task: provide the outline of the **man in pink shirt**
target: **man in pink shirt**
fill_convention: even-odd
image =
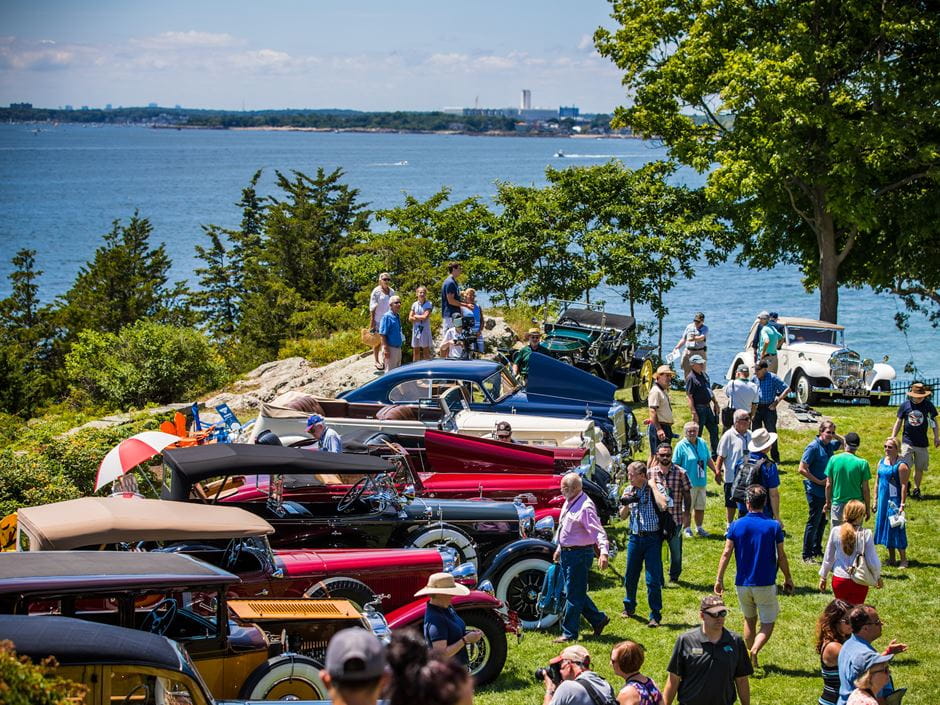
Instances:
[[[593,562],[595,545],[599,550],[598,567],[603,571],[608,565],[608,539],[593,502],[583,491],[581,477],[574,472],[564,475],[561,484],[561,491],[565,499],[560,516],[554,560],[560,563],[565,586],[566,600],[562,621],[562,635],[555,639],[556,643],[570,642],[578,638],[581,616],[585,618],[591,626],[595,636],[599,636],[611,619],[599,610],[587,593],[588,573]]]

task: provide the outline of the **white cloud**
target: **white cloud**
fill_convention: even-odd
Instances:
[[[149,37],[134,39],[130,40],[131,44],[146,48],[165,49],[180,48],[184,49],[189,48],[197,49],[202,48],[218,48],[234,46],[240,43],[236,38],[227,33],[214,33],[189,30],[187,31],[170,31]]]
[[[587,34],[583,34],[581,37],[577,47],[579,51],[594,50],[594,44],[592,35]]]
[[[96,64],[100,56],[98,50],[92,47],[75,44],[56,44],[53,40],[25,41],[15,37],[3,37],[0,41],[0,70],[53,71],[62,70],[81,65]]]

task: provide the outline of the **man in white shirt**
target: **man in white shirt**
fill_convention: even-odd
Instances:
[[[686,327],[675,349],[685,346],[680,364],[683,371],[683,378],[687,377],[691,370],[690,358],[694,355],[698,355],[707,361],[707,345],[708,327],[704,323],[704,312],[698,312],[694,314],[693,322]]]
[[[395,295],[395,290],[390,287],[391,278],[389,272],[384,272],[379,275],[378,285],[371,291],[369,308],[370,312],[370,332],[377,333],[382,318],[390,309],[390,298]],[[378,342],[373,348],[374,361],[376,369],[384,370],[384,363],[380,360],[379,353],[382,347],[381,337],[377,336]]]
[[[736,377],[725,386],[723,390],[728,400],[728,405],[721,410],[722,431],[726,432],[732,426],[734,411],[739,409],[744,410],[753,415],[759,399],[759,388],[749,379],[750,371],[748,365],[742,364],[736,368]]]
[[[726,511],[726,518],[728,525],[733,520],[737,511],[737,503],[731,498],[731,489],[738,466],[744,461],[748,454],[748,445],[751,439],[750,424],[751,416],[749,412],[741,409],[736,409],[733,416],[733,426],[723,434],[718,444],[715,477],[716,481],[723,486]]]

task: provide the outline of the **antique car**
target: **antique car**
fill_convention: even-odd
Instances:
[[[891,382],[897,376],[894,368],[885,361],[877,364],[870,359],[862,359],[860,355],[844,345],[844,326],[811,319],[788,317],[777,319],[784,332],[783,342],[778,350],[778,375],[789,385],[799,404],[813,404],[822,399],[869,399],[872,405],[884,406],[888,404],[891,393]],[[748,333],[743,351],[737,354],[727,374],[729,379],[734,378],[734,371],[739,364],[752,364],[754,350],[748,348],[755,334],[758,322],[754,321]]]
[[[417,497],[415,487],[418,482],[407,463],[391,463],[381,458],[262,445],[230,444],[171,450],[164,453],[163,498],[191,502],[194,485],[220,478],[234,489],[196,500],[222,503],[250,510],[270,522],[276,531],[270,540],[277,546],[338,548],[443,546],[457,550],[459,562],[477,565],[481,580],[494,584],[496,597],[502,595],[509,610],[528,609],[528,602],[520,602],[515,589],[524,566],[526,581],[539,580],[550,564],[555,546],[535,533],[550,539],[555,525],[549,518],[536,525],[534,508],[522,501],[463,500]],[[304,489],[301,501],[291,498],[294,492]]]
[[[294,605],[298,599],[345,599],[361,611],[376,633],[421,624],[427,600],[414,598],[414,593],[426,584],[429,574],[449,569],[465,584],[475,575],[458,565],[449,549],[272,550],[267,537],[273,533],[273,527],[256,515],[236,507],[210,506],[139,498],[91,497],[21,509],[18,513],[18,543],[24,551],[59,551],[107,548],[118,551],[148,551],[153,554],[183,553],[239,576],[240,580],[227,586],[229,598],[278,598]],[[497,676],[507,651],[506,632],[519,634],[516,615],[502,611],[503,604],[489,593],[474,589],[468,596],[454,598],[454,607],[466,622],[483,631],[485,636],[470,654],[478,681]],[[374,608],[381,601],[385,616]]]
[[[522,387],[509,370],[498,362],[487,360],[434,360],[417,362],[396,369],[356,389],[341,393],[339,397],[351,403],[401,404],[434,407],[441,394],[456,384],[467,389],[470,409],[522,415],[553,416],[564,418],[589,418],[602,430],[606,448],[626,461],[639,445],[641,438],[634,415],[629,407],[613,398],[616,388],[614,384],[545,355],[532,355],[526,387]]]
[[[38,665],[52,656],[56,661],[55,675],[85,687],[84,697],[74,705],[111,705],[118,703],[141,705],[224,705],[214,698],[182,646],[166,637],[121,627],[58,616],[47,616],[40,619],[23,615],[0,615],[0,638],[11,641],[18,656],[27,657]]]
[[[338,630],[352,626],[368,627],[362,616],[348,601],[227,599],[228,587],[238,582],[237,576],[187,556],[130,552],[64,551],[4,555],[0,575],[0,613],[29,616],[38,631],[52,614],[164,636],[182,643],[212,696],[227,699],[322,699],[328,696],[319,674],[328,639]],[[124,700],[133,703],[130,690]]]
[[[636,320],[631,316],[605,312],[603,304],[553,300],[550,302],[560,306],[560,311],[554,321],[543,321],[544,338],[541,343],[551,356],[614,383],[617,387],[631,389],[633,402],[645,402],[653,377],[652,346],[639,346],[636,341]]]

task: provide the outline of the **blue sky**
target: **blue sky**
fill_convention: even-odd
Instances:
[[[478,0],[462,3],[420,0],[351,0],[327,3],[316,0],[228,0],[159,0],[0,0],[0,104],[25,101],[44,107],[160,104],[227,109],[343,107],[366,110],[396,109],[423,110],[478,104],[487,107],[518,106],[521,88],[531,89],[534,108],[576,104],[585,112],[607,112],[624,100],[618,70],[595,52],[590,37],[599,25],[611,25],[607,0]]]

